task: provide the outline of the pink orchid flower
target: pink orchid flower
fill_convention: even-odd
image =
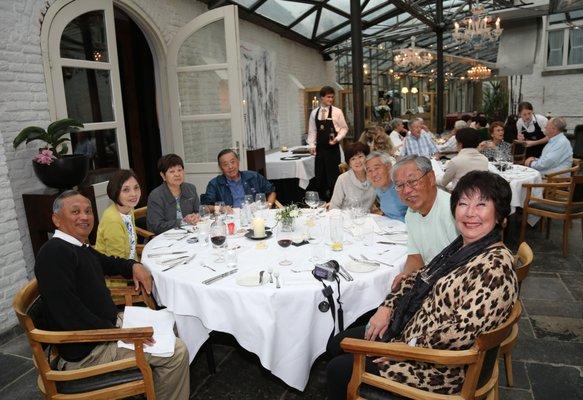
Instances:
[[[54,156],[52,151],[48,149],[43,149],[37,154],[33,157],[33,161],[38,162],[36,163],[50,165],[56,157]]]

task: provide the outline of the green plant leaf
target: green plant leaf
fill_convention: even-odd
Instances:
[[[61,146],[61,150],[57,151],[57,155],[61,156],[62,155],[66,154],[68,150],[68,147],[66,143],[62,143]],[[56,151],[56,148],[55,149]]]
[[[47,129],[48,135],[49,133],[51,143],[53,147],[56,145],[56,141],[62,136],[69,133],[74,132],[83,127],[83,124],[73,119],[65,118],[51,123]]]
[[[67,137],[63,138],[61,138],[56,141],[55,145],[59,146],[58,145],[67,141],[69,141],[71,140]]]
[[[27,143],[33,140],[41,139],[43,134],[46,134],[46,131],[42,128],[34,126],[29,126],[31,127],[24,128],[15,138],[13,142],[13,147],[15,148],[19,146],[23,142],[26,140]]]

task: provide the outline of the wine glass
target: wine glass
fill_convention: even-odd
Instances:
[[[279,224],[276,231],[277,242],[279,246],[285,249],[289,247],[292,243],[292,232],[288,232],[284,230],[282,224]],[[288,260],[286,255],[287,251],[284,250],[283,255],[284,253],[284,259],[279,262],[279,265],[288,266],[292,264],[292,261]]]
[[[324,229],[321,225],[316,225],[311,227],[309,231],[308,237],[308,241],[311,248],[311,256],[308,260],[311,262],[317,263],[323,260],[320,256],[321,252],[321,244],[325,236]]]
[[[225,207],[225,203],[222,201],[216,201],[214,207],[214,211],[215,215],[219,216],[225,214],[226,212]]]
[[[221,218],[217,217],[217,219],[213,223],[210,228],[210,237],[213,248],[218,250],[224,245],[226,241],[227,231],[227,226]],[[218,257],[217,262],[224,262],[224,257],[222,256],[222,252],[218,251]]]
[[[204,205],[200,205],[199,208],[199,214],[200,220],[206,221],[206,220],[210,219],[210,212],[208,206]]]
[[[305,203],[313,210],[318,206],[319,202],[319,197],[318,192],[314,191],[307,191],[305,195]]]

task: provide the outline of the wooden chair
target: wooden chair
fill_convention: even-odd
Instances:
[[[512,350],[516,343],[517,342],[519,329],[516,323],[512,328],[512,329],[509,335],[500,346],[499,356],[504,359],[504,363],[507,386],[513,386],[512,354]],[[520,288],[523,281],[527,276],[534,257],[532,249],[526,242],[522,242],[519,247],[515,257],[515,270]]]
[[[408,398],[422,400],[443,400],[450,399],[454,400],[481,399],[498,399],[498,370],[497,359],[499,347],[519,319],[521,312],[521,304],[517,300],[508,319],[499,327],[478,337],[473,347],[467,350],[440,350],[416,347],[412,347],[405,343],[382,343],[350,338],[344,339],[341,344],[342,348],[347,352],[354,354],[353,373],[347,390],[347,399],[365,399],[364,395],[370,398],[395,399],[390,393]],[[465,380],[459,393],[452,395],[437,394],[388,379],[365,371],[365,357],[371,355],[385,356],[400,360],[408,360],[443,365],[467,365]],[[388,393],[383,393],[380,397],[379,388]]]
[[[143,206],[145,207],[138,208],[134,210],[134,218],[136,221],[136,233],[138,237],[142,238],[146,242],[156,236],[155,234],[142,227],[138,225],[138,221],[145,221],[147,214],[147,206]],[[145,245],[146,244],[137,244],[136,248],[136,252],[140,257],[142,253]]]
[[[38,385],[46,399],[119,399],[144,393],[148,400],[155,399],[152,371],[144,356],[143,346],[145,341],[153,336],[153,328],[107,329],[72,331],[52,331],[44,330],[43,302],[40,296],[36,279],[34,279],[18,292],[14,298],[13,306],[21,326],[25,332],[32,350],[34,362],[39,374]],[[50,362],[43,350],[43,345],[50,344],[110,342],[120,340],[133,342],[135,349],[134,357],[76,370],[60,371],[56,369],[56,362]],[[51,345],[54,354],[57,349]]]
[[[521,143],[517,141],[513,141],[511,149],[511,153],[513,157],[513,162],[516,164],[524,165],[524,161],[526,160],[526,147]]]
[[[525,233],[528,215],[530,214],[545,218],[558,219],[563,221],[563,254],[565,257],[568,253],[568,235],[572,220],[578,218],[583,219],[583,175],[572,176],[569,182],[530,184],[523,184],[523,188],[526,188],[527,192],[523,208],[523,214],[519,242],[523,242]],[[532,196],[532,188],[541,188],[548,192],[541,197]],[[556,195],[557,190],[561,192],[561,196]],[[556,194],[548,196],[549,191]],[[550,230],[550,223],[546,231]],[[582,236],[583,234],[583,223],[582,225]]]

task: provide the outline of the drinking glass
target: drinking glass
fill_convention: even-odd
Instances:
[[[208,206],[204,205],[200,205],[198,210],[200,219],[205,221],[210,219],[210,212]]]
[[[225,203],[222,201],[217,201],[219,202],[215,202],[214,209],[215,216],[216,215],[222,215],[226,213],[225,207]]]
[[[226,240],[227,232],[227,226],[221,218],[217,217],[217,219],[213,223],[210,228],[210,237],[213,248],[217,250],[221,248],[225,244]],[[224,258],[221,251],[218,251],[218,257],[217,262],[223,262]]]
[[[283,230],[283,226],[280,224],[278,224],[276,232],[277,241],[278,245],[284,249],[288,248],[292,243],[292,232],[288,232]],[[284,259],[279,262],[279,265],[286,266],[292,265],[292,261],[287,259],[287,251],[285,250],[283,251]]]
[[[305,195],[305,202],[312,210],[312,214],[314,214],[314,209],[318,206],[319,202],[319,197],[318,192],[314,191],[307,191]]]
[[[321,248],[321,244],[325,236],[323,227],[319,225],[315,225],[314,227],[310,228],[308,235],[308,240],[311,250],[311,256],[309,259],[310,262],[318,263],[318,262],[322,261],[322,257],[319,256],[322,254]]]
[[[330,227],[330,231],[331,249],[334,251],[341,251],[343,248],[343,229],[344,231],[343,222],[343,218],[341,214],[336,214],[329,217]]]

